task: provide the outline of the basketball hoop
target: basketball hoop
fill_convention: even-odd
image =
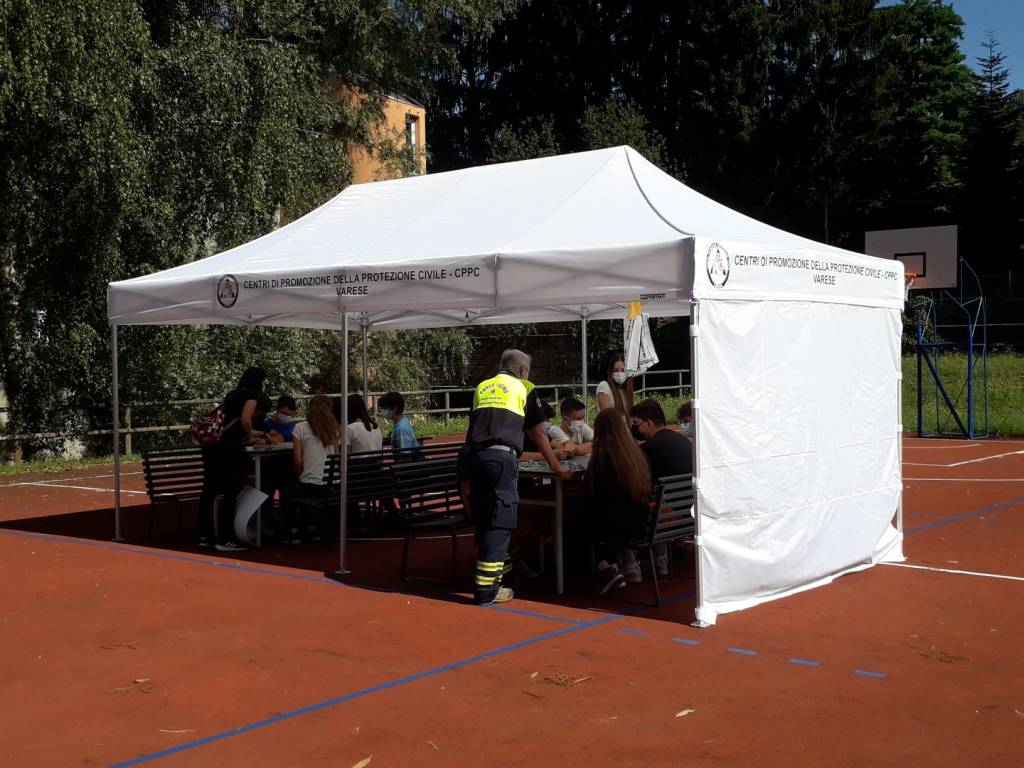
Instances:
[[[915,280],[917,276],[916,273],[910,272],[905,272],[905,278],[904,295],[905,303],[909,298],[909,292],[913,286]]]

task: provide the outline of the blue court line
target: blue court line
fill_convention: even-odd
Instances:
[[[434,676],[550,639],[620,619],[620,615],[610,615],[588,622],[550,632],[401,678],[325,700],[242,726],[114,764],[110,768],[128,768],[263,728],[297,717]]]
[[[736,647],[731,647],[727,650],[732,653],[750,656],[754,656],[759,655],[757,651],[751,649],[747,649]]]
[[[821,666],[819,662],[808,660],[796,658],[789,658],[789,663],[802,666],[812,667],[816,667]]]
[[[577,625],[586,623],[585,621],[571,618],[556,616],[539,612],[500,605],[492,605],[487,607],[493,610],[532,617],[551,621],[568,623]]]
[[[876,678],[885,678],[887,677],[886,673],[861,669],[854,670],[855,674],[862,676]]]
[[[286,712],[276,716],[179,745],[114,764],[110,768],[128,768],[212,743],[234,736],[264,728],[282,721],[327,708],[372,694],[380,692],[466,666],[473,663],[554,638],[625,618],[628,614],[613,613],[594,620],[557,630],[418,673]],[[693,592],[678,595],[662,601],[664,606],[694,596]],[[649,610],[654,606],[639,606],[633,613]]]
[[[1019,498],[1000,503],[984,508],[923,525],[904,531],[905,536],[906,535],[974,518],[989,513],[1016,506],[1024,503],[1024,496]]]
[[[699,645],[700,642],[701,641],[687,638],[676,637],[672,638],[673,643],[674,642],[691,646]]]
[[[645,634],[643,631],[635,629],[629,628],[621,628],[618,630],[622,633],[633,635],[642,636]]]

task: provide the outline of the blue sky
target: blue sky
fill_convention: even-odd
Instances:
[[[970,67],[976,67],[976,58],[984,53],[981,44],[988,31],[992,31],[1000,46],[1000,50],[1006,57],[1006,64],[1010,71],[1011,88],[1024,88],[1024,0],[952,0],[952,6],[964,20],[964,37],[960,45]]]

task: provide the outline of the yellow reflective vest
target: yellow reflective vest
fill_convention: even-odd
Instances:
[[[528,398],[533,389],[533,384],[503,372],[496,376],[481,382],[475,390],[467,440],[471,447],[479,449],[494,445],[503,445],[513,449],[517,454],[521,453]]]

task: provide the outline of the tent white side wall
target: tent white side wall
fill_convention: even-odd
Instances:
[[[696,253],[706,253],[705,270],[698,269],[694,295],[701,298],[693,321],[699,527],[699,621],[712,625],[720,613],[743,609],[832,581],[837,576],[882,562],[902,560],[902,532],[892,525],[902,500],[900,388],[901,297],[902,272],[889,261],[864,262],[806,249],[790,250],[739,242],[697,238]],[[805,289],[808,282],[836,292],[838,300],[831,302]],[[715,257],[728,252],[728,272],[715,274]]]
[[[901,559],[901,536],[891,523],[901,495],[900,438],[898,433],[899,337],[902,326],[899,311],[806,302],[707,301],[700,303],[698,333],[699,480],[701,601],[697,618],[711,624],[719,613],[741,609],[831,580],[835,575],[890,559]]]
[[[720,614],[824,583],[839,574],[901,556],[901,534],[892,524],[900,509],[899,357],[902,275],[891,262],[851,253],[786,233],[726,208],[689,189],[625,146],[611,149],[352,187],[301,219],[252,242],[174,269],[109,285],[108,319],[114,325],[194,323],[344,328],[352,316],[369,328],[412,328],[623,317],[625,303],[641,299],[654,316],[693,314],[699,598],[698,617],[709,624]]]

